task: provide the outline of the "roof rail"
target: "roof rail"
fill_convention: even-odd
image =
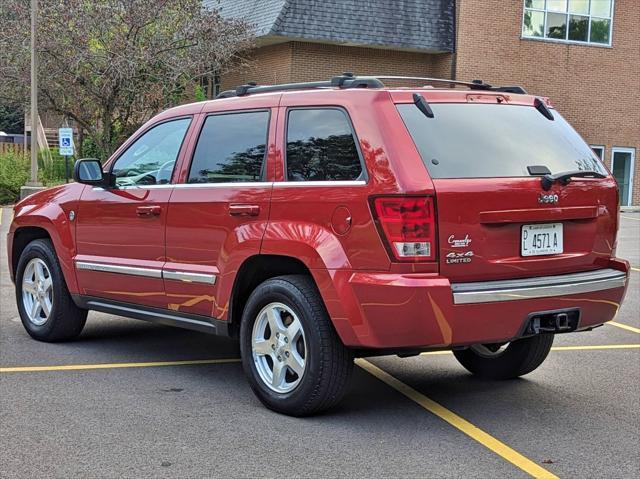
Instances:
[[[226,90],[217,95],[216,99],[244,96],[251,94],[295,90],[338,88],[342,89],[363,88],[382,88],[386,86],[381,80],[424,81],[430,83],[444,83],[465,86],[473,90],[482,90],[512,93],[527,93],[522,87],[514,86],[495,87],[480,80],[474,80],[470,82],[427,77],[393,76],[376,75],[368,76],[356,76],[350,72],[346,72],[341,75],[333,77],[327,81],[292,83],[273,85],[259,85],[253,81],[240,85],[233,90]]]
[[[482,90],[512,93],[525,94],[526,92],[521,86],[502,86],[498,87],[485,83],[481,80],[472,80],[471,82],[448,79],[435,78],[429,77],[394,76],[382,76],[376,75],[375,78],[382,80],[392,80],[415,81],[424,81],[430,83],[444,83],[456,85],[466,86],[473,90]]]
[[[328,81],[326,81],[280,84],[276,85],[258,85],[254,82],[250,82],[246,84],[238,86],[235,90],[229,90],[221,92],[216,98],[226,98],[251,94],[292,90],[311,89],[333,88],[337,87],[342,89],[361,88],[381,88],[385,86],[381,81],[373,77],[356,77],[353,73],[347,72],[335,77]]]

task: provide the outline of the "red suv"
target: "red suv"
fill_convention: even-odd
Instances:
[[[446,82],[446,88],[386,88],[379,77],[358,77],[346,73],[329,81],[271,86],[242,85],[215,100],[172,108],[151,119],[102,166],[96,159],[76,162],[75,182],[33,195],[18,204],[8,237],[9,261],[20,315],[27,332],[38,341],[61,341],[79,336],[89,309],[239,338],[244,369],[253,390],[267,407],[299,417],[325,409],[339,402],[348,384],[354,356],[393,354],[405,356],[428,350],[450,350],[471,373],[490,378],[511,378],[529,373],[543,362],[557,333],[589,330],[613,319],[625,294],[629,266],[615,256],[618,221],[617,183],[593,152],[548,100],[526,94],[520,87],[494,87],[482,82]]]

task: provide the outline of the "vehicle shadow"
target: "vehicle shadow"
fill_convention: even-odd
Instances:
[[[88,322],[87,327],[79,339],[73,343],[73,348],[94,354],[100,352],[102,357],[106,353],[116,362],[123,362],[118,357],[129,358],[135,350],[135,360],[143,362],[240,358],[239,345],[236,339],[219,337],[177,328],[160,326],[134,320],[115,318],[107,321]],[[522,400],[526,402],[545,394],[540,385],[527,379],[518,379],[506,381],[493,381],[480,379],[468,373],[452,358],[444,361],[427,355],[410,360],[390,356],[379,359],[369,359],[423,394],[450,407],[468,405],[469,401],[504,400],[511,402]],[[373,414],[388,414],[411,407],[418,411],[420,407],[362,369],[355,366],[350,388],[344,400],[335,409],[305,420],[340,421],[348,417],[352,419],[364,416],[368,418]],[[241,398],[243,403],[262,408],[258,400],[251,395],[239,364],[232,367],[225,367],[225,377],[212,373],[220,365],[206,365],[173,369],[179,383],[206,383],[205,389],[216,389],[219,385],[228,388],[231,383],[246,391],[248,397]],[[395,374],[394,369],[402,370],[402,374]]]

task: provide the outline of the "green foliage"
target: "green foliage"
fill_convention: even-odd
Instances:
[[[19,199],[20,189],[30,178],[30,159],[25,157],[21,154],[11,152],[0,154],[0,204],[6,204],[15,202]],[[65,157],[59,155],[56,149],[51,149],[52,161],[44,161],[43,155],[39,155],[39,170],[38,172],[39,180],[43,185],[48,187],[60,184],[65,183]],[[72,157],[69,160],[69,175],[72,175],[74,161]]]
[[[29,178],[29,163],[24,159],[22,155],[13,153],[0,154],[0,204],[5,204],[12,203],[19,198],[20,188]]]
[[[0,131],[4,131],[6,133],[23,133],[24,129],[24,116],[22,110],[4,105],[0,105]]]
[[[96,158],[103,162],[106,158],[103,152],[92,138],[88,137],[83,140],[82,149],[82,158]]]
[[[194,95],[195,101],[198,102],[206,100],[206,96],[203,88],[200,84],[195,87]]]
[[[39,179],[43,184],[45,186],[53,186],[59,184],[64,183],[66,178],[65,173],[65,157],[59,155],[57,148],[52,148],[51,150],[52,162],[45,162],[42,153],[39,157],[39,169],[38,173]],[[71,177],[74,163],[74,159],[70,157],[68,161],[69,167],[69,177]]]

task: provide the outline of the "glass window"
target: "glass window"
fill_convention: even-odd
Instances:
[[[530,176],[527,166],[545,166],[553,173],[575,170],[592,170],[606,175],[606,170],[591,149],[557,111],[553,111],[554,121],[547,120],[535,107],[525,106],[488,104],[453,104],[431,103],[435,118],[428,118],[413,104],[399,104],[398,109],[431,176],[435,178],[514,177]]]
[[[578,41],[587,41],[588,37],[589,21],[589,17],[585,16],[571,15],[569,23],[569,34],[568,36],[569,40]]]
[[[611,35],[613,8],[613,0],[524,0],[524,9],[522,29],[522,36],[526,38],[545,38],[562,41],[608,45],[611,45]]]
[[[593,16],[611,18],[612,14],[612,6],[613,0],[591,0],[591,5],[590,14]]]
[[[362,177],[362,168],[350,122],[345,112],[339,109],[329,108],[322,109],[295,109],[289,111],[287,125],[287,149],[286,153],[287,177],[288,181],[337,181],[356,180]]]
[[[548,13],[547,16],[547,21],[546,38],[562,39],[566,39],[566,28],[567,16],[566,14]]]
[[[567,6],[567,0],[547,0],[547,7],[548,11],[555,12],[566,12]]]
[[[523,27],[523,36],[530,37],[544,37],[545,13],[542,11],[538,11],[528,10],[525,11]]]
[[[263,177],[263,167],[266,154],[266,150],[269,115],[269,111],[259,111],[214,115],[207,117],[201,131],[194,154],[188,180],[189,183],[209,183],[252,182],[261,181]]]
[[[589,14],[589,0],[569,0],[569,13],[585,14]]]
[[[595,145],[591,145],[591,147],[594,152],[598,157],[601,161],[604,161],[604,155],[605,147],[603,146]]]
[[[590,42],[595,43],[607,44],[609,43],[611,24],[610,20],[606,19],[592,18],[591,23],[591,27]]]
[[[115,162],[111,171],[115,176],[115,182],[117,186],[147,185],[165,184],[170,182],[177,157],[185,135],[191,120],[189,117],[159,124],[146,132],[131,145],[127,149]]]

